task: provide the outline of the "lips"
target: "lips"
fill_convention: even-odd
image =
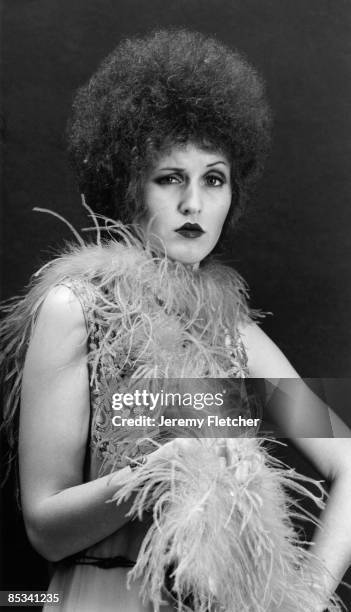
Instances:
[[[201,237],[201,236],[204,232],[204,231],[199,224],[195,223],[191,223],[187,222],[175,231],[179,234],[186,238],[192,239]]]

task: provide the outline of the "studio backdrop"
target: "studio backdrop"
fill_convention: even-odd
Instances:
[[[145,33],[155,28],[184,27],[215,36],[231,47],[243,52],[264,77],[274,119],[272,150],[263,177],[244,217],[233,234],[226,258],[246,279],[250,288],[252,306],[271,313],[262,323],[264,329],[282,349],[301,375],[305,377],[336,379],[349,377],[351,358],[351,205],[350,155],[351,151],[351,3],[347,0],[180,0],[172,2],[161,0],[5,0],[2,4],[2,238],[2,298],[20,293],[33,272],[50,258],[65,241],[73,239],[69,229],[52,216],[32,211],[33,207],[48,208],[62,215],[79,229],[89,224],[80,203],[80,195],[66,156],[65,128],[75,90],[87,80],[103,58],[126,36]],[[22,530],[21,520],[10,503],[12,492],[9,484],[5,490],[3,548],[6,552],[3,573],[7,588],[45,588],[47,581],[46,564],[29,548]],[[346,410],[342,392],[338,404]]]

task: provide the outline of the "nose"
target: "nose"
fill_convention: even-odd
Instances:
[[[179,204],[179,210],[182,214],[187,216],[196,215],[200,213],[202,209],[202,205],[200,189],[198,185],[192,184],[188,184],[182,192],[181,197]]]

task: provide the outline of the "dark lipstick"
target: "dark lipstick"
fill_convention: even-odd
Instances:
[[[187,222],[179,228],[175,230],[177,233],[182,235],[183,237],[192,239],[201,237],[201,236],[204,232],[204,231],[198,223],[191,223]]]

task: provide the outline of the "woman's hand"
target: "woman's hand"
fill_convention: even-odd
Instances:
[[[155,441],[155,450],[149,454],[145,456],[146,463],[150,465],[151,463],[155,461],[159,462],[160,460],[171,461],[175,457],[183,452],[186,452],[191,449],[193,445],[197,443],[197,440],[193,438],[175,438],[163,444],[159,444]]]
[[[157,447],[155,451],[145,456],[145,462],[149,464],[154,461],[158,461],[163,459],[167,461],[171,461],[175,457],[188,452],[194,449],[194,445],[201,443],[201,439],[192,437],[187,437],[185,438],[175,438],[162,445],[155,444]],[[227,445],[227,438],[214,438],[210,440],[214,452],[219,458],[224,467],[230,464],[230,452]]]

